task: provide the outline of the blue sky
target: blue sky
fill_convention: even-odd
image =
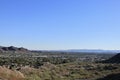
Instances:
[[[0,0],[0,45],[3,46],[11,46],[11,45],[19,47],[23,46],[24,47],[31,49],[43,49],[47,50],[74,49],[120,49],[120,0]]]

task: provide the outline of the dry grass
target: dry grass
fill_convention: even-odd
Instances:
[[[24,75],[20,72],[15,70],[11,70],[5,67],[1,67],[0,65],[0,78],[4,80],[24,80]]]

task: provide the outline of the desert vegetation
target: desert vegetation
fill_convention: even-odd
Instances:
[[[118,60],[119,54],[115,55],[115,56],[112,54],[107,54],[83,53],[60,52],[40,51],[30,51],[26,49],[22,48],[11,47],[6,49],[5,47],[1,49],[0,56],[0,76],[1,80],[105,80],[105,79],[110,80],[113,78],[109,79],[108,78],[113,75],[114,76],[120,73],[120,69],[119,67],[120,65]],[[116,80],[118,80],[119,77],[117,76]],[[115,57],[112,57],[113,56]]]

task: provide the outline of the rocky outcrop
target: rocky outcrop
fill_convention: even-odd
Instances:
[[[0,52],[7,52],[11,51],[16,52],[29,52],[29,50],[24,48],[23,47],[19,48],[12,46],[8,47],[4,47],[0,46]]]

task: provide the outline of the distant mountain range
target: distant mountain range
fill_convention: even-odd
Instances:
[[[96,49],[72,49],[70,50],[66,50],[66,52],[80,52],[93,53],[120,53],[120,50],[108,50]]]
[[[8,47],[6,47],[0,46],[0,52],[4,52],[8,51],[6,52],[10,51],[21,52],[26,52],[35,51],[40,52],[41,51],[45,52],[43,51],[56,52],[73,52],[86,53],[120,53],[120,50],[109,50],[95,49],[77,49],[63,50],[29,50],[25,48],[21,47],[20,48],[12,46]]]
[[[78,53],[76,52],[81,53],[112,53],[110,54],[115,53],[120,53],[120,50],[108,50],[96,49],[71,49],[67,50],[44,50],[42,51],[47,51],[51,52],[49,51],[54,52],[73,52]]]
[[[18,48],[13,46],[7,47],[0,46],[0,52],[8,52],[12,51],[13,52],[28,52],[29,50],[25,48],[22,47]]]

